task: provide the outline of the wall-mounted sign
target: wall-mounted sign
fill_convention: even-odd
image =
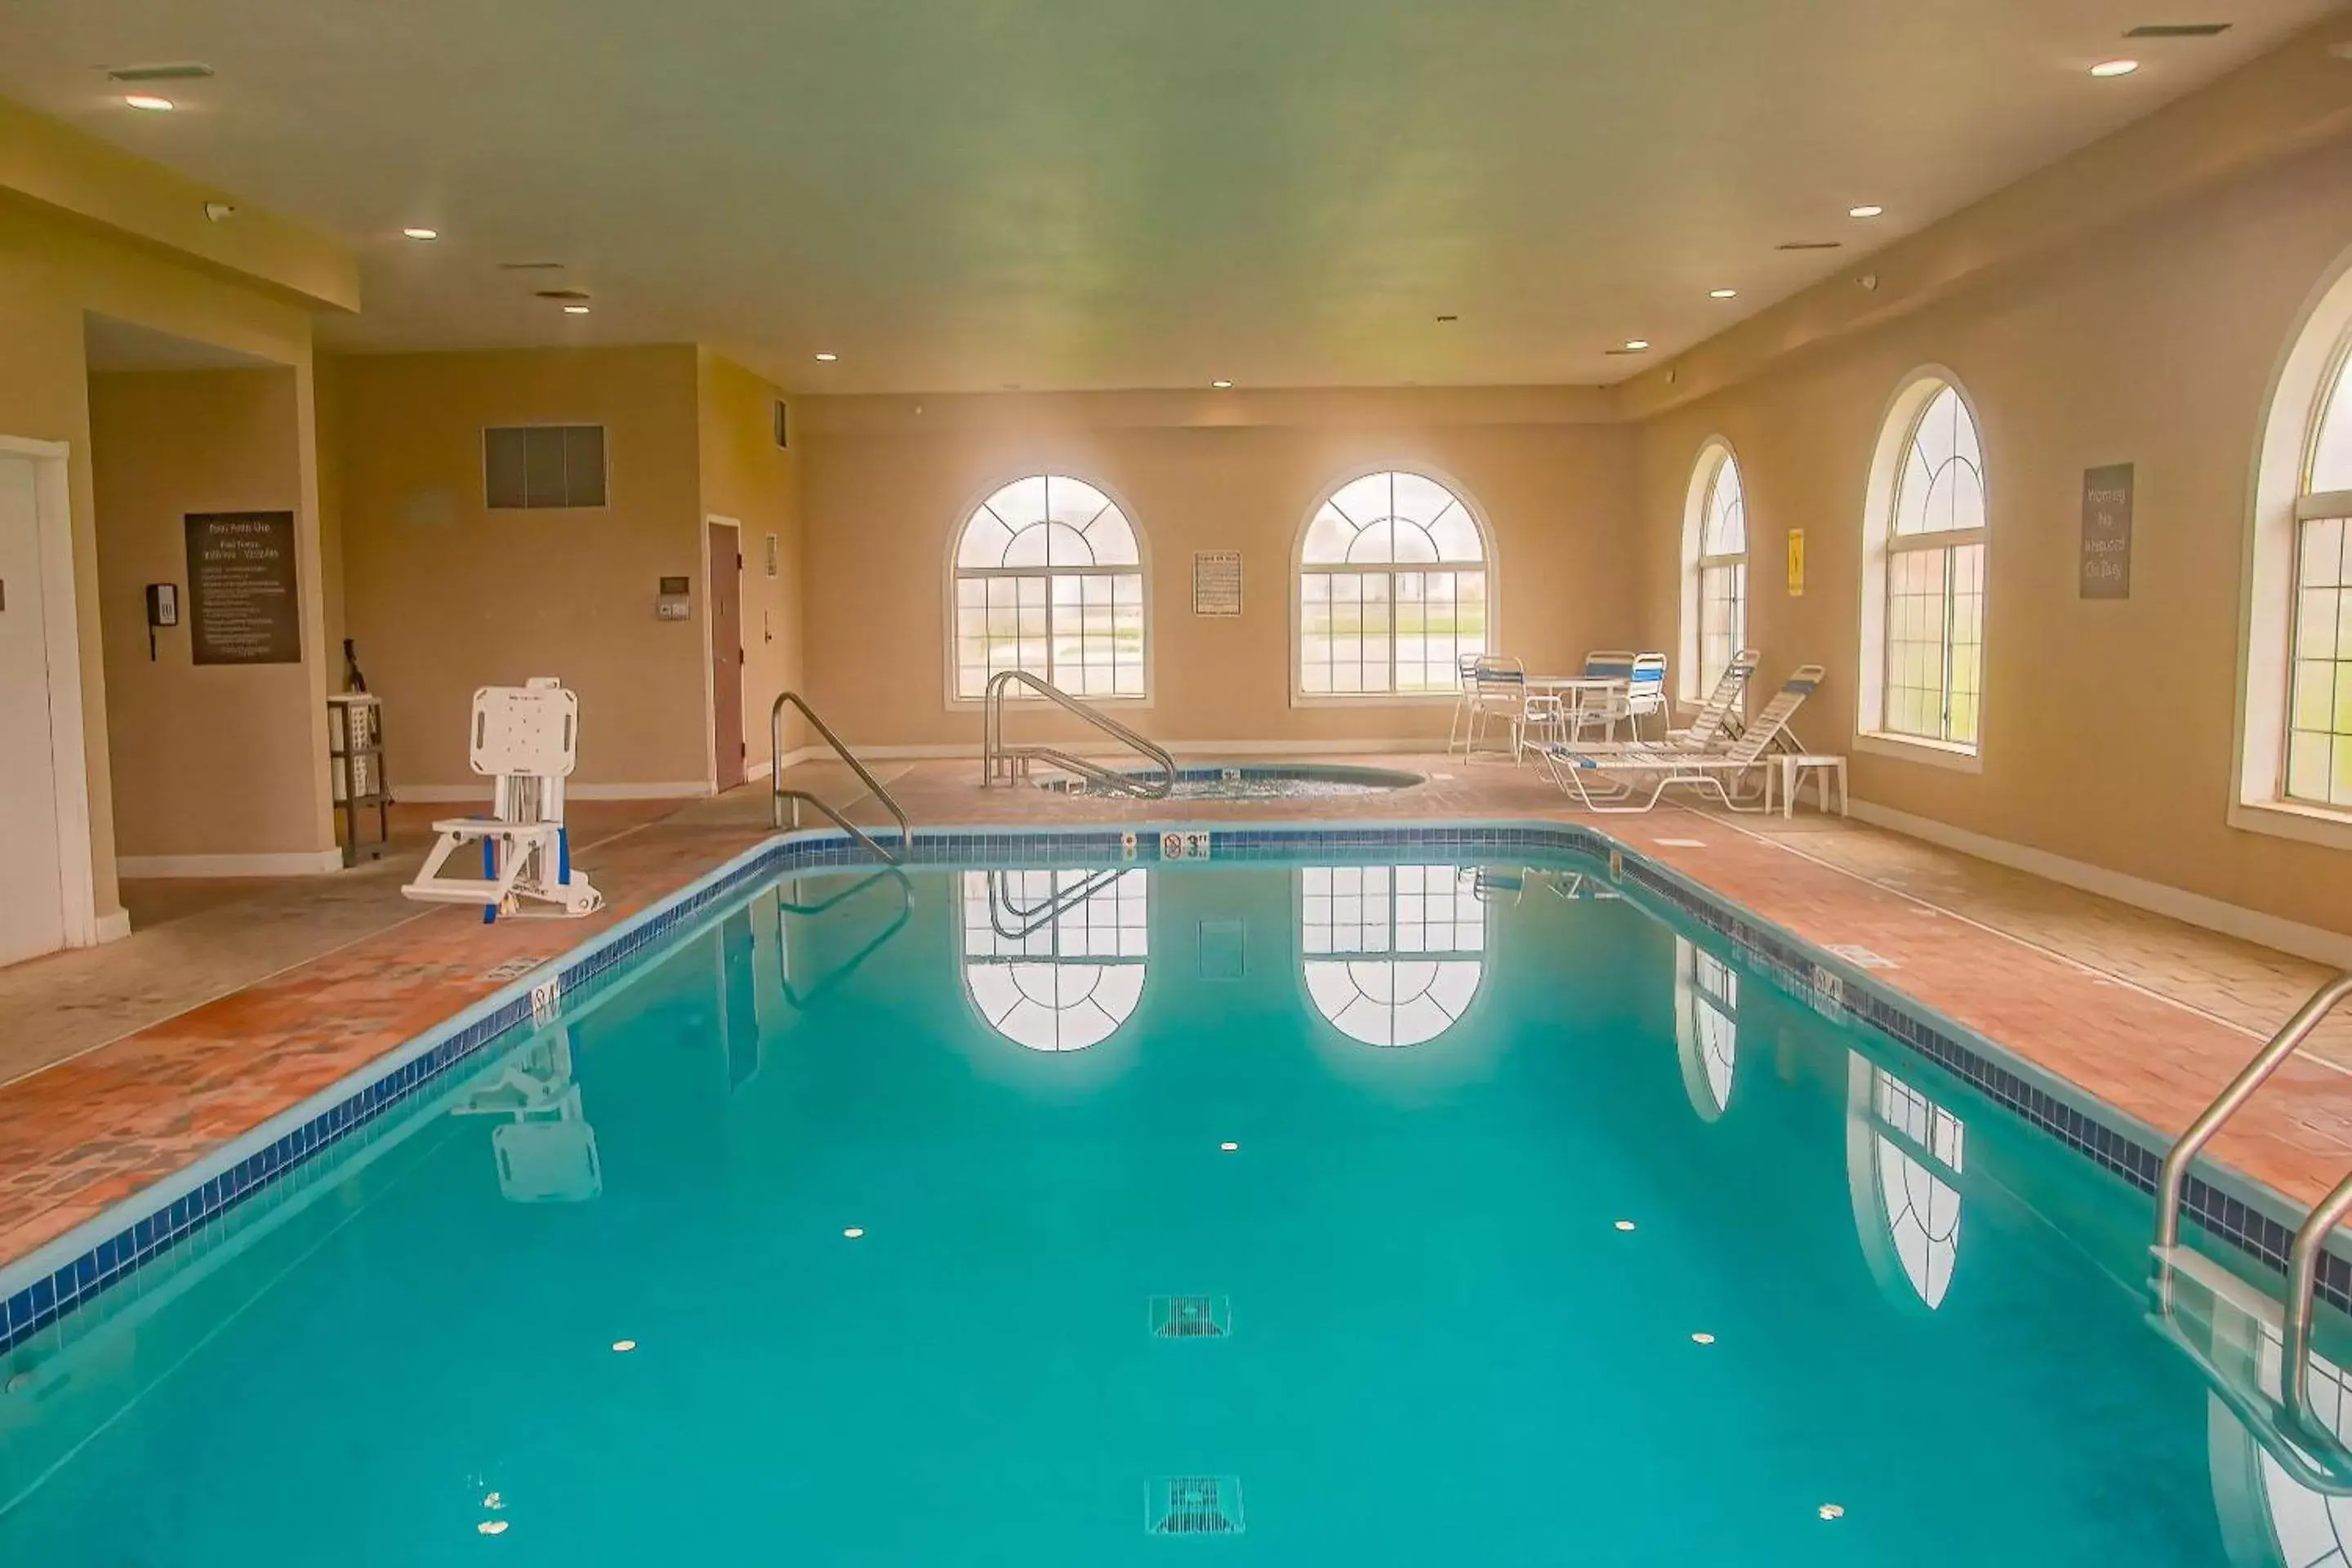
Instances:
[[[1801,597],[1804,592],[1805,574],[1805,541],[1803,529],[1790,529],[1787,537],[1787,582],[1789,597]]]
[[[1195,552],[1192,558],[1192,584],[1193,612],[1196,616],[1228,617],[1243,615],[1243,556],[1239,551]]]
[[[764,535],[764,575],[772,579],[780,576],[780,542],[778,534],[770,531]]]
[[[295,663],[300,662],[299,605],[293,512],[288,511],[184,514],[192,658],[196,665]]]
[[[2083,599],[2128,599],[2130,588],[2135,479],[2133,464],[2126,463],[2086,468],[2083,475],[2079,595]]]

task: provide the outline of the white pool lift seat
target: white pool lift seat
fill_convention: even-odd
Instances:
[[[469,760],[473,772],[494,777],[492,815],[437,820],[438,841],[415,879],[402,888],[404,896],[417,901],[482,905],[484,921],[523,913],[526,900],[557,906],[532,913],[582,917],[603,907],[603,896],[572,864],[564,817],[565,780],[576,766],[578,700],[554,678],[533,678],[521,687],[486,687],[476,690],[472,706]],[[443,876],[442,868],[457,848],[478,841],[482,846],[483,875],[478,879]]]

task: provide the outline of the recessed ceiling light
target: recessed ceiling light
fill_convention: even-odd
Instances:
[[[1624,352],[1643,352],[1651,346],[1648,340],[1635,338],[1626,340],[1622,345]]]
[[[2103,61],[2090,68],[2090,74],[2095,78],[2106,79],[2128,75],[2139,69],[2139,63],[2137,59],[2116,58]]]
[[[176,107],[173,100],[160,96],[148,94],[128,94],[122,99],[126,105],[135,110],[162,112],[173,110]]]
[[[1230,389],[1234,384],[1228,379],[1214,379],[1211,384],[1212,387],[1217,389]]]
[[[1708,297],[1717,300],[1728,300],[1736,297],[1738,290],[1730,288],[1719,288],[1708,290]]]
[[[564,313],[577,315],[583,315],[590,313],[591,307],[584,304],[567,304],[562,307]]]
[[[413,240],[425,241],[434,240],[439,238],[439,232],[435,228],[421,226],[409,226],[401,230],[404,237]]]
[[[820,352],[814,354],[816,361],[823,363],[833,363],[838,360],[837,353],[827,352]]]
[[[1868,219],[1882,216],[1885,210],[1884,206],[1874,204],[1864,204],[1852,206],[1848,209],[1848,217],[1855,219]]]

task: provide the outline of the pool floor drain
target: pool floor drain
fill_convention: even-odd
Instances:
[[[1157,1337],[1171,1339],[1224,1338],[1232,1334],[1232,1318],[1228,1298],[1205,1295],[1153,1297],[1150,1305],[1151,1332]]]
[[[1148,1489],[1146,1533],[1163,1536],[1231,1535],[1242,1533],[1244,1528],[1240,1484],[1236,1477],[1189,1476],[1154,1479]]]

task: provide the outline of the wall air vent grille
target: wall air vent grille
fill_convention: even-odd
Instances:
[[[2170,38],[2211,37],[2228,30],[2232,24],[2223,23],[2155,24],[2136,26],[2122,35],[2127,38]]]
[[[209,79],[216,75],[213,68],[198,62],[176,62],[110,68],[104,73],[112,80],[122,83],[144,83]]]

